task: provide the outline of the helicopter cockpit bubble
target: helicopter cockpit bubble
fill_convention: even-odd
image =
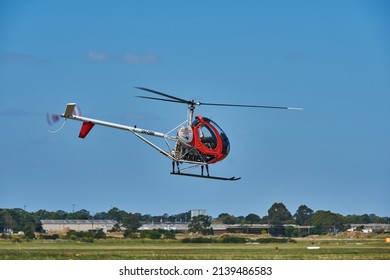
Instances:
[[[197,150],[207,157],[209,163],[213,163],[221,160],[227,156],[230,150],[230,144],[228,138],[221,128],[214,122],[208,118],[200,116],[196,116],[192,124],[193,133],[194,137],[192,144]]]
[[[230,151],[230,143],[228,138],[224,131],[220,128],[218,124],[211,120],[209,120],[210,122],[216,129],[221,138],[223,147],[222,152],[224,154],[228,155]]]

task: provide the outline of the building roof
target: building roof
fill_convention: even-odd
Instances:
[[[350,224],[351,227],[357,227],[362,226],[366,227],[379,228],[389,228],[390,226],[389,224],[377,223],[371,223],[361,224],[357,224],[353,223],[355,224]]]
[[[115,224],[118,223],[114,220],[41,220],[41,223],[44,224]]]

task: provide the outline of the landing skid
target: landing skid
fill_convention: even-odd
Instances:
[[[221,177],[202,175],[186,173],[171,172],[170,174],[174,175],[178,175],[185,176],[201,178],[210,179],[220,180],[233,181],[240,180],[241,178],[242,177],[235,178],[237,177]]]

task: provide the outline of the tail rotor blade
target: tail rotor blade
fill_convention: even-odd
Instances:
[[[49,113],[46,114],[46,119],[49,125],[51,126],[60,121],[61,115],[57,114]],[[53,131],[52,130],[48,130],[49,132],[53,134],[58,132],[64,127],[66,122],[64,121],[59,128]]]
[[[57,114],[49,113],[46,114],[46,119],[49,125],[52,125],[56,123],[60,120],[61,115]]]
[[[55,124],[55,123],[59,122],[60,118],[65,117],[65,112],[64,115],[59,114],[47,113],[46,114],[46,118],[47,122],[50,126]],[[73,106],[71,108],[72,111],[69,114],[76,116],[81,116],[81,111],[80,107],[75,104],[72,103]],[[59,128],[53,131],[54,130],[49,130],[50,133],[56,133],[63,129],[66,123],[66,117],[63,122]]]

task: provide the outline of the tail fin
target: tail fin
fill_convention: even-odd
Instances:
[[[85,138],[94,126],[95,124],[91,122],[83,122],[79,135],[79,138]]]

